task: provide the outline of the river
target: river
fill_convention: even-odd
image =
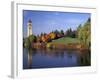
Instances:
[[[73,67],[86,66],[90,66],[91,64],[91,58],[90,51],[86,51],[70,50],[60,50],[50,49],[44,50],[46,49],[42,50],[38,50],[34,49],[35,50],[23,48],[23,69],[32,69],[47,68],[51,68],[66,67]]]

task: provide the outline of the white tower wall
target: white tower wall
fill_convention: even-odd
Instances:
[[[32,22],[30,20],[27,25],[28,26],[27,29],[28,27],[27,32],[27,36],[28,38],[31,34],[32,36]]]

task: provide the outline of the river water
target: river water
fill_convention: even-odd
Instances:
[[[85,66],[90,66],[91,64],[91,60],[90,51],[85,51],[69,50],[60,50],[50,49],[44,50],[46,49],[42,50],[38,50],[34,49],[35,50],[29,49],[24,48],[23,51],[23,69],[33,69],[46,68],[50,68],[65,67],[70,67]]]

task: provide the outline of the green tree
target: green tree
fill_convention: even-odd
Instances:
[[[56,38],[54,39],[58,39],[60,35],[60,32],[57,30],[55,30],[54,33],[56,34]]]
[[[55,34],[59,34],[61,33],[57,30],[55,30],[54,32]]]
[[[76,37],[79,38],[79,30],[81,29],[82,25],[80,23],[79,26],[77,28]]]
[[[60,32],[63,37],[64,35],[64,31],[62,29]]]
[[[27,48],[30,48],[32,43],[32,42],[36,42],[37,40],[36,36],[34,35],[30,35],[29,37],[25,38],[24,42],[24,46]]]
[[[71,28],[67,29],[67,30],[65,35],[69,37],[72,37],[72,29]]]
[[[25,38],[24,42],[24,46],[27,48],[31,47],[30,46],[30,43],[29,38]]]
[[[79,39],[82,44],[83,42],[86,46],[90,47],[91,37],[91,26],[90,17],[87,21],[82,27],[78,28],[78,39]]]
[[[78,37],[77,36],[77,32],[78,31],[74,30],[73,29],[71,37],[74,38]]]
[[[30,35],[29,38],[30,43],[35,42],[36,42],[37,39],[35,35]]]

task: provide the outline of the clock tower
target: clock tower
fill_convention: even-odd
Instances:
[[[28,38],[31,34],[32,36],[32,22],[33,21],[29,20],[27,26],[28,26],[27,29],[28,27],[27,32],[27,33]]]

